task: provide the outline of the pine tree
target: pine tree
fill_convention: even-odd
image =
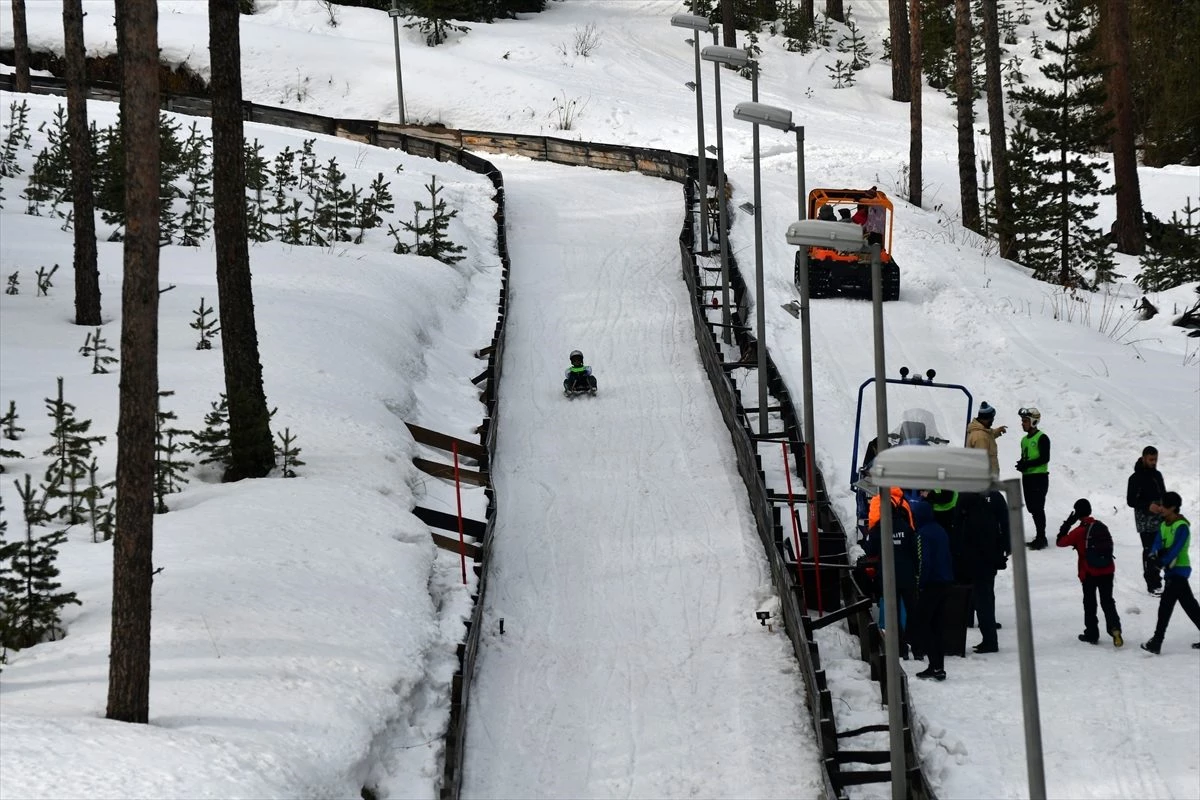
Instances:
[[[296,172],[296,153],[290,147],[286,147],[276,155],[271,173],[271,182],[270,189],[273,203],[268,212],[276,216],[275,230],[280,231],[281,239],[286,243],[288,217],[293,213],[294,207],[291,192],[298,187],[299,178]]]
[[[320,188],[320,204],[315,200],[312,214],[314,226],[319,239],[326,243],[350,241],[351,237],[349,232],[354,224],[356,202],[352,192],[345,188],[346,174],[339,169],[335,158],[330,158],[316,183]]]
[[[121,231],[125,223],[125,187],[123,126],[120,112],[116,123],[98,130],[93,122],[91,127],[94,157],[94,175],[95,205],[100,210],[102,221],[116,227],[108,241],[119,241],[122,237]]]
[[[15,401],[10,401],[8,412],[0,417],[0,434],[4,439],[14,441],[19,440],[20,435],[25,429],[17,425],[18,417],[15,406]],[[23,453],[18,450],[0,447],[0,459],[24,459]],[[6,470],[0,463],[0,474]]]
[[[357,207],[355,223],[359,229],[359,233],[355,239],[355,243],[361,243],[366,230],[378,227],[383,224],[382,214],[391,214],[394,210],[394,202],[390,190],[390,186],[384,179],[383,173],[379,172],[368,188],[368,192]]]
[[[450,20],[467,18],[462,12],[458,0],[405,0],[400,4],[410,16],[416,17],[415,21],[404,24],[406,28],[415,28],[425,35],[426,46],[433,47],[445,42],[452,32],[466,33],[469,27],[454,24]]]
[[[1023,106],[1022,118],[1035,134],[1034,145],[1038,153],[1048,157],[1039,176],[1052,201],[1046,210],[1053,221],[1053,243],[1056,253],[1058,283],[1064,286],[1089,285],[1084,273],[1093,272],[1095,284],[1107,283],[1115,278],[1111,248],[1102,233],[1092,225],[1099,204],[1082,199],[1102,193],[1100,177],[1108,168],[1087,156],[1109,141],[1111,116],[1104,110],[1103,68],[1096,62],[1095,11],[1089,0],[1061,0],[1045,17],[1050,31],[1062,34],[1062,41],[1047,41],[1046,48],[1056,56],[1040,69],[1053,88],[1026,87],[1017,95]]]
[[[866,39],[861,30],[857,27],[853,17],[847,15],[847,34],[840,38],[837,45],[837,52],[850,54],[850,61],[849,66],[852,71],[859,71],[869,66],[872,53],[867,46]]]
[[[276,458],[280,461],[283,478],[293,478],[297,476],[295,468],[306,464],[298,458],[302,449],[295,444],[296,439],[290,432],[288,427],[282,433],[276,434],[279,440],[275,448]]]
[[[92,374],[109,374],[108,366],[117,362],[117,358],[106,354],[114,351],[101,334],[101,330],[98,326],[94,332],[87,334],[84,345],[79,349],[79,353],[85,357],[89,357],[93,359]]]
[[[1147,246],[1141,259],[1141,270],[1135,281],[1139,287],[1148,292],[1165,290],[1191,282],[1200,280],[1200,209],[1191,205],[1191,197],[1183,209],[1186,219],[1181,219],[1178,212],[1173,212],[1170,222],[1164,223],[1151,214],[1145,213]]]
[[[57,380],[57,397],[45,399],[48,414],[54,422],[54,429],[51,434],[54,444],[42,453],[53,458],[45,474],[47,499],[65,499],[65,505],[53,514],[57,517],[63,517],[72,525],[83,521],[80,497],[80,483],[86,477],[88,464],[93,456],[93,448],[105,443],[107,436],[88,435],[92,420],[77,420],[75,416],[75,406],[65,401],[63,394],[63,380],[60,376]]]
[[[1046,281],[1052,280],[1056,262],[1052,239],[1057,228],[1050,209],[1051,198],[1043,174],[1046,162],[1038,159],[1031,130],[1019,122],[1014,128],[1009,142],[1008,159],[1008,177],[1011,190],[1011,204],[1001,230],[1012,241],[1013,251],[1010,257],[1033,270],[1034,277]]]
[[[185,174],[186,168],[184,161],[184,142],[178,135],[183,127],[163,112],[159,117],[160,153],[159,187],[160,208],[159,217],[159,236],[161,245],[168,245],[174,242],[181,226],[179,215],[174,212],[174,200],[187,196],[175,183]]]
[[[262,153],[263,147],[256,138],[252,143],[246,142],[244,150],[245,176],[247,193],[246,208],[247,235],[250,241],[263,242],[269,241],[272,237],[273,226],[266,221],[266,193],[270,185],[270,167]]]
[[[4,129],[3,144],[0,148],[0,177],[15,177],[23,172],[23,167],[18,163],[17,156],[22,149],[30,149],[31,139],[28,129],[28,103],[23,98],[19,103],[15,101],[11,102],[9,108],[9,120]]]
[[[955,24],[953,15],[954,3],[931,2],[927,0],[919,6],[922,41],[922,67],[927,82],[930,87],[938,89],[946,89],[952,87],[954,72],[952,57],[955,44]]]
[[[7,276],[5,292],[6,295],[19,295],[19,271],[16,271]]]
[[[456,255],[467,249],[450,240],[448,235],[449,221],[458,215],[456,210],[448,211],[445,201],[439,197],[444,187],[437,186],[437,179],[435,175],[425,187],[430,193],[430,203],[427,207],[419,201],[413,201],[416,213],[413,228],[402,222],[405,228],[415,233],[421,230],[427,235],[425,241],[421,241],[418,233],[417,254],[432,257],[447,264],[452,264],[462,260],[464,256]],[[429,211],[431,216],[424,227],[418,222],[421,211]]]
[[[0,665],[7,663],[7,643],[11,637],[12,619],[10,609],[14,609],[20,586],[20,582],[12,566],[13,558],[19,553],[21,542],[7,542],[8,521],[3,516],[4,508],[2,496],[0,498]]]
[[[80,494],[83,508],[86,509],[86,518],[92,533],[93,543],[111,539],[113,532],[115,498],[108,498],[107,492],[115,486],[115,481],[101,482],[98,477],[98,460],[93,458],[87,468],[87,484]]]
[[[210,402],[210,411],[205,416],[203,429],[195,433],[192,440],[185,446],[199,457],[198,461],[201,465],[216,464],[223,469],[228,465],[230,457],[228,406],[226,395],[222,393],[218,402]]]
[[[39,267],[36,272],[37,292],[37,296],[48,296],[49,291],[53,286],[51,279],[58,270],[60,265],[56,264],[48,271],[43,267]]]
[[[188,325],[194,330],[198,331],[200,336],[195,349],[200,350],[212,350],[212,340],[220,333],[219,318],[208,318],[214,311],[213,307],[206,307],[204,298],[202,296],[199,308],[192,311],[196,316],[196,320]]]
[[[55,564],[58,546],[67,539],[65,530],[60,530],[41,537],[35,536],[35,526],[39,524],[39,503],[27,473],[23,488],[19,481],[14,481],[23,504],[25,523],[25,537],[11,557],[12,576],[4,576],[4,593],[6,599],[4,632],[8,637],[3,643],[5,648],[21,649],[35,645],[47,639],[54,640],[62,633],[60,611],[68,604],[81,604],[74,592],[58,592],[62,585],[56,581],[59,571]],[[10,585],[16,590],[11,598],[7,596]]]
[[[197,122],[192,122],[181,150],[181,164],[189,188],[186,194],[186,206],[180,218],[181,237],[180,244],[186,246],[198,246],[208,235],[211,230],[210,211],[212,202],[211,179],[211,167],[208,151],[212,142],[200,131]]]
[[[155,514],[163,514],[169,511],[165,501],[165,495],[182,491],[182,485],[188,482],[186,475],[187,470],[194,466],[194,462],[179,458],[180,452],[189,449],[187,441],[194,434],[190,431],[173,427],[170,424],[177,419],[176,413],[162,410],[162,399],[174,395],[174,391],[158,391],[159,405],[156,415],[155,474]]]

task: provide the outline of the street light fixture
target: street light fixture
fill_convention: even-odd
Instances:
[[[402,80],[401,60],[399,43],[398,20],[402,13],[398,6],[398,0],[392,0],[391,7],[388,12],[392,20],[394,44],[399,120],[400,124],[406,124],[406,119]]]
[[[805,459],[805,475],[810,551],[815,557],[819,552],[819,526],[816,502],[814,401],[813,396],[811,331],[809,310],[810,298],[807,255],[809,246],[821,246],[843,252],[858,252],[863,247],[863,232],[861,226],[834,221],[808,220],[802,218],[788,226],[786,237],[788,244],[798,247],[802,265],[800,287],[801,298],[799,312],[801,322],[803,377],[803,432]],[[819,570],[814,557],[814,571],[819,580]],[[820,592],[818,587],[818,607],[821,607]]]
[[[752,101],[736,104],[733,114],[733,118],[753,124],[753,185],[754,197],[756,318],[759,432],[763,438],[768,434],[765,320],[765,300],[763,268],[760,157],[759,127],[763,125],[780,130],[793,130],[791,111]]]
[[[701,75],[699,31],[714,30],[707,17],[684,13],[677,13],[672,16],[670,20],[672,26],[694,30],[697,34],[690,39],[694,49],[695,71],[695,87],[697,114],[697,139],[700,221],[700,240],[702,244],[702,252],[707,253],[709,249],[707,211],[708,184],[707,179],[707,160],[704,139],[703,104]]]
[[[1028,780],[1031,800],[1046,800],[1046,792],[1029,594],[1028,572],[1025,557],[1021,484],[1019,479],[998,480],[993,477],[986,452],[978,449],[902,445],[877,454],[863,482],[884,492],[891,486],[925,489],[945,489],[964,492],[985,492],[999,489],[1005,493],[1009,511],[1011,546],[1014,564],[1014,588]],[[890,541],[889,531],[881,531],[881,538]],[[881,508],[891,505],[881,500]]]

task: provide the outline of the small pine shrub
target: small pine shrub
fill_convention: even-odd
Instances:
[[[101,335],[101,328],[97,327],[94,332],[87,334],[84,345],[78,350],[82,356],[92,358],[92,374],[109,374],[108,366],[117,362],[117,358],[107,354],[115,351]]]
[[[219,319],[210,317],[214,311],[214,307],[206,307],[204,297],[202,297],[199,307],[192,312],[196,315],[196,321],[189,323],[189,327],[198,332],[200,336],[195,349],[200,350],[212,350],[212,340],[220,333]]]

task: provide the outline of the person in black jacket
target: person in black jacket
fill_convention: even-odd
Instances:
[[[1162,518],[1150,510],[1151,505],[1159,504],[1166,490],[1163,477],[1157,469],[1158,451],[1154,446],[1145,446],[1142,455],[1135,463],[1133,472],[1128,479],[1127,490],[1127,505],[1133,509],[1136,529],[1141,540],[1143,573],[1147,591],[1154,595],[1160,594],[1162,587],[1161,567],[1149,554],[1159,530]]]
[[[995,615],[995,580],[998,570],[1006,568],[1008,555],[1011,551],[1007,502],[1001,492],[992,492],[986,495],[960,494],[961,522],[967,544],[972,596],[981,641],[972,648],[978,654],[998,652],[997,625]]]
[[[903,658],[908,659],[910,643],[907,621],[914,617],[918,603],[918,583],[920,564],[918,541],[910,505],[900,489],[892,487],[891,494],[895,582],[898,598],[885,598],[885,624],[888,631],[893,630],[892,619],[896,620],[895,630],[899,632],[900,651]],[[872,498],[873,513],[869,514],[869,526],[863,549],[868,557],[877,557],[881,555],[879,508],[879,496]]]

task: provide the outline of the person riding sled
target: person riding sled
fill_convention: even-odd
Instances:
[[[597,383],[590,366],[585,365],[583,355],[579,350],[575,350],[570,353],[570,365],[565,372],[565,378],[563,384],[565,393],[597,392]]]

